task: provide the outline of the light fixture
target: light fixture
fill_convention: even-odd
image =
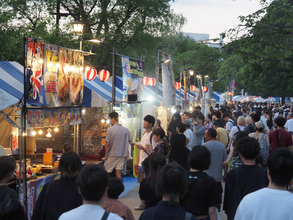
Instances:
[[[194,75],[194,71],[192,70],[189,71],[189,72],[192,77]]]
[[[162,62],[164,63],[169,63],[170,61],[170,59],[167,59]]]
[[[172,108],[171,111],[172,115],[173,114],[176,112],[175,108]]]
[[[109,118],[107,121],[106,119],[106,123],[109,124],[110,122]]]
[[[105,119],[103,119],[102,118],[101,123],[105,123]]]
[[[210,76],[207,75],[203,77],[207,78]]]
[[[59,68],[60,66],[60,64],[58,62],[56,65],[56,68]]]
[[[47,132],[46,137],[52,137],[51,131],[50,127],[47,131],[48,133]]]
[[[59,130],[58,126],[57,128],[56,126],[54,129],[55,132],[58,132]]]
[[[27,133],[25,132],[23,132],[23,136],[27,136]]]
[[[52,61],[51,60],[48,64],[49,67],[52,67],[53,65]]]
[[[86,110],[84,109],[82,109],[82,113],[85,114]]]
[[[93,39],[87,39],[87,41],[94,43],[100,43],[101,41],[100,40],[96,38],[91,38]]]
[[[40,130],[39,129],[38,134],[42,135],[40,134],[43,134],[43,132],[44,131]]]
[[[36,131],[33,130],[32,133],[33,137],[34,136],[36,135]]]
[[[189,109],[190,113],[193,109],[191,106]]]
[[[151,96],[150,96],[146,99],[151,102],[152,100],[153,102],[153,97]]]
[[[82,34],[83,32],[83,28],[85,24],[82,22],[78,20],[76,20],[76,21],[72,23],[72,24],[74,31],[75,34]]]

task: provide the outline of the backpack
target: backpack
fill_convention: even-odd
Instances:
[[[252,124],[249,124],[248,127],[248,134],[251,133],[255,132],[256,131],[255,128],[252,127]]]
[[[234,127],[235,125],[235,124],[234,120],[230,118],[229,121],[230,122],[231,122]]]
[[[270,154],[270,148],[266,141],[265,136],[263,133],[261,139],[260,137],[258,141],[260,146],[260,155],[261,155],[263,159],[263,163],[266,164],[267,162],[267,160]]]

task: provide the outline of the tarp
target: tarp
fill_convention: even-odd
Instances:
[[[23,66],[16,62],[0,61],[0,111],[19,102],[23,95]],[[108,82],[105,83],[101,82],[96,76],[96,80],[90,81],[84,80],[84,89],[86,90],[86,94],[84,94],[83,107],[105,107],[109,104],[107,100],[111,100],[112,95],[112,84]],[[122,100],[122,91],[116,88],[116,100]],[[119,86],[119,82],[115,82],[118,84]]]
[[[23,68],[19,63],[15,62],[4,61],[0,61],[0,110],[2,110],[19,102],[23,95]]]

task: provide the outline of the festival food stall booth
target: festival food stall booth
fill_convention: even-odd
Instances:
[[[108,100],[96,94],[90,94],[93,99],[89,102],[85,101],[89,108],[82,108],[84,90],[91,90],[84,86],[84,79],[94,74],[93,68],[85,69],[84,64],[84,56],[89,55],[89,53],[53,45],[33,39],[25,38],[25,47],[26,61],[25,68],[16,62],[0,62],[0,79],[1,83],[0,94],[1,111],[0,122],[3,129],[1,143],[4,148],[12,149],[13,156],[20,162],[17,170],[19,180],[17,184],[19,191],[19,199],[27,210],[28,215],[30,219],[37,198],[44,184],[52,179],[54,168],[59,165],[53,161],[54,154],[62,154],[63,146],[65,142],[71,143],[75,152],[80,153],[81,148],[92,153],[99,150],[96,146],[100,146],[108,125],[107,121],[102,120],[110,111]],[[84,120],[82,126],[80,120]]]

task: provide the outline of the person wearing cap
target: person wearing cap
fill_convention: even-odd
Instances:
[[[262,121],[259,121],[255,123],[255,127],[256,131],[254,133],[250,133],[249,136],[254,138],[257,140],[258,140],[261,150],[261,155],[263,162],[264,165],[266,165],[266,162],[269,155],[269,146],[270,148],[269,138],[267,134],[263,133],[265,129],[265,126]]]
[[[288,131],[292,136],[293,134],[293,113],[288,113],[289,116],[290,114],[290,119],[286,121],[285,126],[284,126],[286,131]]]

